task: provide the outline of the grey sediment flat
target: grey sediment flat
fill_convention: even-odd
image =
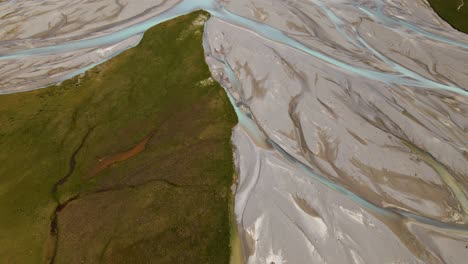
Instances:
[[[211,1],[213,17],[206,23],[204,43],[206,59],[214,78],[224,86],[238,113],[240,122],[232,134],[239,180],[235,209],[246,261],[253,263],[465,263],[468,256],[468,86],[468,36],[455,30],[439,18],[424,0],[385,1],[381,0],[284,1],[250,0],[232,1]],[[176,6],[177,1],[145,1],[140,5],[129,3],[120,9],[115,1],[93,1],[94,7],[111,5],[102,17],[68,1],[56,1],[54,8],[62,8],[68,12],[67,21],[46,16],[53,8],[44,6],[43,17],[34,17],[34,5],[10,1],[1,4],[0,23],[0,55],[27,49],[28,45],[35,47],[105,35],[144,21]],[[0,90],[5,93],[36,88],[61,80],[77,69],[94,65],[137,43],[140,35],[121,42],[61,54],[43,55],[0,61]],[[92,22],[81,26],[66,25],[79,13]],[[51,78],[45,69],[56,70]]]

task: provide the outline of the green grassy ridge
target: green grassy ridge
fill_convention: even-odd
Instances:
[[[461,0],[428,0],[429,3],[434,10],[440,17],[446,21],[456,29],[464,33],[468,33],[468,1],[465,0],[465,4],[459,11],[457,9],[461,3]]]
[[[196,12],[167,22],[148,30],[138,46],[79,76],[55,86],[35,91],[0,96],[0,203],[0,263],[43,263],[51,256],[50,222],[57,205],[51,194],[52,186],[68,173],[71,159],[88,130],[92,130],[75,157],[76,165],[68,180],[58,187],[57,195],[61,203],[75,196],[80,195],[58,213],[58,244],[55,263],[227,263],[229,259],[229,188],[232,182],[233,166],[230,133],[237,119],[228,99],[219,84],[207,80],[211,75],[205,62],[202,46],[202,26],[193,24],[194,20],[208,13]],[[116,163],[90,179],[89,173],[101,158],[131,149],[151,133],[155,133],[143,152],[125,161]]]

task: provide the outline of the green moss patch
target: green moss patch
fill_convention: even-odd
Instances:
[[[237,121],[235,114],[222,88],[216,83],[208,80],[211,75],[204,59],[200,19],[209,16],[203,12],[196,12],[167,22],[148,30],[138,46],[91,70],[60,85],[34,91],[0,96],[0,261],[9,263],[229,263],[229,198],[233,172],[232,150],[230,140],[231,130]],[[94,175],[93,170],[101,162],[117,155],[118,159],[108,164]],[[137,145],[144,144],[143,151],[132,151]],[[133,153],[123,156],[118,153]]]

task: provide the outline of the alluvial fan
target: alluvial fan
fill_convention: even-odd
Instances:
[[[12,29],[4,29],[0,50],[0,90],[5,93],[34,88],[66,78],[96,64],[137,43],[142,32],[154,24],[197,9],[204,9],[212,15],[205,27],[204,38],[205,57],[213,76],[226,89],[240,120],[232,136],[239,179],[235,200],[235,211],[245,259],[250,263],[464,263],[468,257],[468,36],[454,29],[439,17],[425,0],[303,0],[299,1],[277,0],[188,1],[143,1],[149,8],[142,10],[129,3],[109,12],[108,17],[90,18],[93,23],[84,25],[70,24],[70,19],[48,18],[60,27],[45,28],[44,19],[34,29],[27,26],[37,22],[31,12],[32,5],[9,1],[1,5],[5,14],[2,23],[8,23]],[[60,1],[71,18],[77,14],[71,1]],[[93,1],[95,5],[115,3],[119,1]],[[37,67],[55,72],[36,71]]]

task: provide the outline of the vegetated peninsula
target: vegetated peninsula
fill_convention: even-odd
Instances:
[[[428,0],[431,6],[438,15],[456,29],[463,32],[468,33],[468,0]]]
[[[204,12],[196,12],[159,25],[147,31],[138,46],[83,74],[59,85],[33,91],[0,96],[0,228],[0,259],[6,263],[227,263],[229,259],[229,211],[230,187],[234,173],[230,137],[232,128],[238,121],[223,88],[211,79],[202,48],[203,23],[209,16]]]

